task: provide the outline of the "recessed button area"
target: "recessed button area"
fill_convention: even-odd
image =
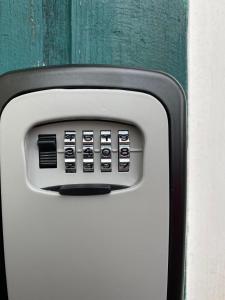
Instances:
[[[117,122],[117,120],[112,121],[98,120],[94,119],[90,120],[88,118],[83,120],[64,120],[66,121],[57,120],[53,123],[47,122],[30,129],[27,133],[25,139],[25,146],[27,166],[27,173],[31,182],[40,187],[57,185],[76,184],[89,184],[93,183],[126,185],[130,186],[139,181],[143,173],[143,163],[144,141],[142,132],[136,127],[129,124]],[[44,137],[44,143],[46,138],[53,136],[55,153],[53,154],[57,168],[51,169],[55,165],[51,164],[46,165],[46,161],[39,169],[39,150],[37,143],[39,135]],[[57,149],[55,142],[57,139]]]
[[[95,166],[98,173],[99,167],[94,164],[100,164],[100,171],[103,172],[129,172],[131,153],[133,150],[130,149],[130,139],[128,130],[119,130],[113,133],[113,137],[111,130],[102,130],[98,131],[90,130],[78,130],[78,132],[74,130],[64,130],[64,142],[63,146],[65,173],[73,173],[80,172],[80,165],[84,172],[95,172]],[[40,168],[57,168],[57,163],[56,134],[41,134],[38,136],[39,158],[39,164]],[[118,168],[113,167],[113,163],[115,160],[115,154],[118,158]],[[97,145],[100,140],[100,146]],[[59,154],[63,151],[59,150]]]
[[[38,136],[39,159],[39,168],[57,168],[57,151],[56,135],[54,134],[42,134]]]

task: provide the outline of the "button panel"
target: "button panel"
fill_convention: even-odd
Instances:
[[[94,172],[94,136],[93,131],[84,131],[82,132],[83,150],[83,172]]]
[[[130,162],[131,154],[130,141],[129,130],[119,130],[113,133],[113,137],[111,130],[100,130],[97,132],[93,130],[78,130],[78,132],[74,130],[64,130],[64,163],[65,173],[77,173],[77,168],[81,168],[84,173],[93,172],[100,170],[100,172],[110,172],[114,171],[121,172],[129,172],[130,168]],[[43,134],[38,137],[39,155],[39,168],[57,168],[56,134]],[[118,164],[117,168],[113,167],[113,162],[115,163],[116,155],[118,159]],[[97,146],[100,140],[99,148]],[[95,147],[94,148],[94,142],[95,140]],[[59,153],[63,151],[60,150]]]
[[[118,171],[121,172],[129,172],[130,164],[130,146],[129,131],[127,130],[120,130],[118,133]]]
[[[143,134],[139,128],[133,125],[115,121],[93,120],[84,119],[86,120],[73,120],[59,121],[52,123],[47,123],[39,125],[30,129],[25,138],[26,145],[25,149],[26,153],[27,172],[30,182],[39,187],[55,186],[67,184],[100,184],[122,185],[131,186],[137,183],[143,175],[143,164],[144,142]],[[57,166],[52,170],[53,165],[45,165],[45,168],[39,166],[39,149],[37,145],[38,135],[43,135],[48,138],[54,135],[54,140],[57,140],[56,152],[54,155]],[[152,159],[151,155],[148,159]]]
[[[68,173],[75,173],[76,171],[76,132],[74,131],[65,131],[64,134],[64,152],[65,168],[65,172]]]

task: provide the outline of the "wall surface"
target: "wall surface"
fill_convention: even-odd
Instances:
[[[225,21],[225,0],[210,1],[200,0],[190,0],[189,34],[189,162],[188,215],[188,238],[187,261],[187,300],[225,300],[225,295],[225,58],[225,37],[224,33]]]
[[[18,0],[0,0],[0,73],[16,69],[38,66],[75,63],[94,64],[109,64],[150,69],[156,69],[170,73],[178,79],[186,89],[186,42],[187,0],[107,0]]]

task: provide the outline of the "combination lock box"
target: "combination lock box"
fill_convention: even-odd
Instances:
[[[66,67],[32,69],[6,74],[0,77],[0,99],[1,111],[0,134],[1,196],[1,212],[2,222],[0,245],[0,268],[1,284],[0,295],[2,300],[75,300],[182,300],[183,287],[185,224],[186,151],[186,106],[183,91],[174,79],[162,73],[139,70],[108,67],[70,66]]]

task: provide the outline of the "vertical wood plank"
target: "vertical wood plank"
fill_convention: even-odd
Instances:
[[[71,28],[70,23],[71,1],[47,0],[40,1],[30,0],[2,0],[0,3],[0,73],[15,69],[37,66],[61,64],[66,64],[71,62]]]
[[[186,87],[186,46],[187,0],[113,0],[69,0],[65,1],[55,0],[42,0],[38,1],[32,0],[0,0],[0,73],[15,69],[37,66],[73,63],[96,64],[109,64],[121,66],[138,67],[149,69],[155,69],[171,73]]]
[[[43,59],[45,65],[50,65],[67,64],[71,62],[71,7],[71,0],[64,1],[56,0],[42,0],[43,4],[43,52]]]
[[[34,66],[39,66],[43,64],[42,47],[42,8],[41,1],[29,0],[19,0],[21,1],[13,0],[1,0],[0,3],[0,73],[15,69],[24,68]]]
[[[187,0],[114,0],[72,0],[71,25],[72,23],[72,63],[79,63],[102,64],[111,64],[121,66],[140,67],[165,71],[170,73],[176,77],[186,87],[186,38],[187,16]]]

